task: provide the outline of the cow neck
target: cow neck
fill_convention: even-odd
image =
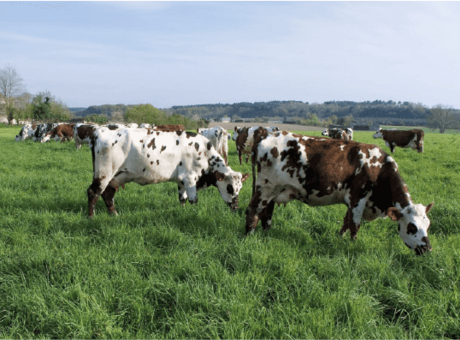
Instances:
[[[398,171],[394,171],[390,176],[390,187],[393,207],[399,204],[402,209],[412,204],[412,202],[407,186]]]

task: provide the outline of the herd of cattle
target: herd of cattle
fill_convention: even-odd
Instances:
[[[30,139],[44,143],[52,139],[63,142],[73,138],[77,149],[81,149],[81,144],[88,144],[92,152],[93,180],[87,191],[89,216],[93,216],[97,200],[101,195],[110,213],[118,215],[114,205],[114,194],[128,182],[135,182],[141,185],[170,181],[177,183],[179,200],[183,206],[187,200],[191,203],[197,203],[197,191],[215,185],[223,199],[232,210],[238,209],[238,196],[244,182],[251,175],[233,171],[228,165],[228,140],[234,140],[241,165],[243,152],[247,161],[252,154],[252,172],[253,180],[252,197],[246,211],[246,234],[253,233],[260,218],[264,231],[270,228],[275,203],[284,204],[293,200],[299,200],[311,206],[345,204],[348,208],[340,234],[350,231],[352,239],[356,239],[362,218],[368,220],[388,217],[399,223],[399,233],[404,243],[418,254],[432,250],[428,236],[430,221],[427,216],[434,203],[428,205],[414,204],[394,159],[378,146],[353,141],[353,129],[327,129],[321,134],[332,138],[306,136],[280,130],[275,127],[235,127],[232,136],[223,128],[198,129],[196,133],[185,131],[184,125],[112,124],[101,126],[93,124],[24,124],[15,141]],[[423,131],[418,129],[408,130],[386,130],[380,129],[372,137],[382,138],[393,154],[396,147],[408,147],[423,153]]]

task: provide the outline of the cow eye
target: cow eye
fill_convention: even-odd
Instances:
[[[407,234],[416,234],[418,230],[416,226],[412,223],[409,223],[407,227]]]

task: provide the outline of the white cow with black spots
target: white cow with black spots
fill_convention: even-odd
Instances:
[[[197,131],[198,133],[209,139],[214,147],[218,152],[224,159],[227,166],[228,164],[228,139],[230,134],[224,128],[217,126],[219,127],[208,128],[210,129],[198,128]]]
[[[110,129],[106,127],[100,127],[93,132],[90,145],[93,156],[93,181],[87,192],[88,196],[89,216],[93,216],[97,200],[101,195],[110,213],[117,214],[114,204],[114,196],[118,187],[130,182],[135,182],[141,185],[152,184],[168,181],[172,181],[178,183],[180,203],[185,204],[187,198],[190,203],[197,203],[197,191],[208,186],[216,186],[225,202],[235,211],[238,207],[238,194],[249,175],[236,172],[226,165],[209,140],[203,136],[193,133],[180,131],[168,132],[145,129]]]

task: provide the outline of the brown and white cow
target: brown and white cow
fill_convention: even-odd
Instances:
[[[241,128],[235,126],[233,134],[233,137],[232,137],[236,144],[236,147],[239,158],[240,166],[242,163],[242,153],[246,154],[246,162],[247,164],[250,155],[254,140],[254,132],[260,128],[264,129],[268,133],[272,133],[280,130],[276,127],[271,126],[267,128],[258,126],[249,128],[245,127]]]
[[[246,234],[252,233],[260,218],[264,229],[270,228],[275,203],[286,203],[292,200],[299,200],[311,206],[319,206],[337,204],[345,204],[348,208],[340,234],[350,230],[352,239],[356,239],[362,218],[371,221],[379,217],[384,218],[388,216],[399,223],[399,233],[404,243],[419,254],[432,249],[428,236],[430,221],[427,216],[434,203],[427,206],[413,203],[406,185],[399,172],[396,162],[378,146],[348,141],[312,138],[283,131],[270,135],[257,133],[253,149],[254,156],[253,161],[257,167],[257,178],[254,182],[252,198],[246,212]]]
[[[93,133],[99,126],[96,124],[83,124],[79,123],[74,126],[73,131],[73,136],[75,141],[75,145],[76,149],[81,149],[81,145],[84,144],[90,144],[91,138]]]
[[[211,142],[214,147],[218,152],[224,159],[226,165],[228,165],[228,139],[229,135],[228,131],[223,128],[219,126],[218,127],[208,128],[210,129],[200,128],[197,129],[197,133],[202,135],[211,141]]]
[[[73,129],[75,125],[76,124],[61,124],[55,127],[42,138],[40,142],[43,143],[47,142],[51,139],[55,139],[57,141],[61,141],[62,144],[65,140],[70,141],[73,137]]]
[[[153,130],[169,132],[180,131],[185,131],[185,129],[184,125],[180,124],[176,124],[178,125],[156,125],[152,127]]]
[[[393,154],[396,146],[404,148],[411,148],[418,151],[418,153],[423,152],[424,148],[424,131],[419,129],[403,130],[385,130],[381,129],[373,135],[374,139],[381,138],[385,141],[385,145],[389,147]]]
[[[21,141],[23,141],[27,139],[32,139],[34,135],[38,125],[36,124],[25,124],[21,129],[18,135],[16,135],[15,140],[16,142]]]
[[[203,136],[193,133],[180,131],[168,132],[143,129],[119,129],[111,130],[102,126],[94,131],[90,145],[93,157],[93,181],[87,192],[88,196],[89,216],[93,216],[96,203],[101,194],[110,213],[117,214],[114,204],[114,196],[117,188],[129,182],[135,182],[141,185],[152,184],[168,181],[176,182],[179,190],[179,200],[183,205],[187,199],[191,203],[197,203],[197,191],[210,186],[216,186],[225,202],[235,211],[238,207],[238,194],[249,174],[242,175],[224,164],[222,159],[212,145],[210,141]]]
[[[353,140],[353,130],[350,128],[343,129],[339,128],[331,128],[333,129],[326,128],[322,133],[323,136],[328,136],[333,139],[349,140]]]

